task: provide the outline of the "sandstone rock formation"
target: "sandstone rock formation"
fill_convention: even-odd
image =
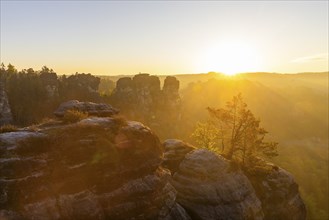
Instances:
[[[162,165],[170,170],[173,174],[177,171],[180,164],[185,157],[185,155],[191,151],[196,149],[195,147],[180,140],[174,139],[169,139],[163,142],[164,154],[164,160]]]
[[[179,140],[171,139],[166,141],[161,145],[159,139],[149,128],[138,122],[124,120],[118,117],[90,117],[71,124],[64,124],[59,120],[0,134],[0,219],[98,219],[133,220],[142,219],[151,220],[155,219],[166,220],[206,220],[275,219],[289,219],[304,220],[306,215],[304,205],[298,193],[298,186],[289,173],[279,168],[264,173],[256,170],[252,173],[244,171],[230,161],[205,149],[198,149]],[[92,107],[84,108],[83,111],[104,111],[104,108]],[[71,107],[81,102],[73,101]],[[63,107],[62,113],[68,109]]]
[[[178,192],[177,200],[187,211],[193,219],[211,220],[240,219],[263,219],[263,215],[261,203],[257,197],[253,188],[247,177],[238,169],[234,169],[227,160],[205,149],[199,149],[188,153],[180,165],[178,170],[173,177],[173,184]]]
[[[272,165],[273,169],[266,173],[259,172],[247,173],[250,180],[256,191],[257,196],[261,200],[262,204],[262,208],[265,215],[265,219],[271,220],[282,219],[289,219],[293,220],[304,219],[306,218],[306,209],[304,204],[301,198],[298,190],[298,186],[291,174],[281,168]]]
[[[256,169],[252,172],[242,171],[233,163],[204,149],[200,150],[191,149],[192,146],[178,140],[166,140],[163,144],[165,152],[164,157],[164,166],[170,169],[173,175],[173,184],[178,193],[177,201],[187,210],[192,219],[263,219],[267,220],[286,219],[302,220],[306,219],[306,209],[303,201],[300,196],[297,184],[290,173],[272,164],[268,165],[271,169],[266,168]]]
[[[12,121],[13,120],[10,107],[9,104],[7,95],[5,90],[4,85],[1,81],[0,83],[0,126],[6,124],[10,124]]]
[[[158,77],[147,74],[138,74],[132,78],[128,77],[120,78],[117,82],[116,87],[113,92],[111,96],[114,104],[119,107],[122,112],[132,118],[148,122],[154,118],[158,107],[158,102],[161,98],[160,93],[161,93],[160,86],[160,81]]]
[[[55,111],[54,114],[58,117],[63,117],[65,113],[69,110],[77,110],[86,113],[88,113],[88,115],[100,116],[102,117],[107,116],[111,116],[117,114],[118,114],[119,111],[111,106],[107,104],[99,103],[101,104],[90,102],[80,102],[76,100],[71,100],[61,104]]]
[[[158,77],[147,74],[137,74],[133,78],[125,77],[119,79],[116,84],[116,87],[111,95],[114,105],[120,108],[120,111],[132,118],[144,121],[150,124],[155,122],[159,123],[161,119],[165,115],[169,116],[163,121],[176,120],[179,115],[180,102],[179,89],[179,81],[174,77],[167,77],[164,82],[163,89],[160,88],[160,81]],[[156,116],[161,112],[161,118]]]
[[[11,219],[21,218],[26,219],[162,219],[166,220],[183,219],[190,219],[186,212],[176,201],[176,191],[170,182],[170,173],[159,166],[162,161],[162,150],[159,140],[147,127],[137,122],[127,122],[112,118],[96,118],[86,119],[74,124],[41,126],[33,129],[39,131],[20,131],[0,134],[1,157],[0,162],[1,175],[0,180],[0,217]]]
[[[180,100],[179,89],[180,82],[175,78],[177,77],[169,76],[164,80],[163,90],[161,91],[163,92],[164,106],[166,106],[170,109],[173,109],[177,111],[180,107],[181,99]]]

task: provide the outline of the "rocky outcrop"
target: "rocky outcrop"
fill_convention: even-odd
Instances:
[[[76,100],[71,100],[64,103],[63,103],[58,107],[54,113],[57,117],[63,117],[66,112],[70,110],[76,110],[81,112],[88,113],[88,115],[99,116],[103,117],[110,116],[114,115],[119,113],[119,111],[111,106],[111,105],[101,103],[85,102],[80,102]]]
[[[130,77],[122,77],[124,78],[120,78],[116,83],[116,87],[112,93],[112,99],[119,105],[135,105],[136,99],[135,87],[134,83]]]
[[[251,172],[246,172],[249,178],[256,191],[257,196],[261,200],[262,204],[262,208],[265,215],[265,219],[269,220],[284,219],[289,219],[293,220],[306,219],[306,208],[301,198],[298,190],[298,186],[291,174],[283,169],[276,166],[271,165],[272,169],[268,170],[266,173],[258,171],[250,173]]]
[[[164,80],[163,90],[164,106],[166,106],[170,109],[173,109],[177,111],[180,107],[181,101],[179,93],[179,88],[180,82],[175,78],[177,77],[169,76]]]
[[[0,217],[11,219],[124,219],[161,219],[166,220],[183,219],[190,219],[186,212],[176,201],[176,191],[170,182],[170,173],[160,167],[163,152],[159,140],[147,127],[137,122],[128,122],[115,118],[101,118],[96,117],[85,119],[74,124],[66,125],[56,123],[37,126],[32,132],[27,130],[0,134],[1,157],[0,162],[1,175],[0,180]]]
[[[121,112],[127,115],[131,118],[134,118],[150,124],[155,123],[160,123],[162,126],[161,119],[166,122],[175,120],[179,117],[180,111],[179,81],[174,77],[168,76],[164,82],[163,89],[160,88],[160,80],[157,76],[153,76],[148,74],[137,74],[133,78],[125,77],[119,79],[116,84],[116,87],[111,95],[111,98],[115,106],[119,107]],[[160,113],[161,117],[157,117]]]
[[[119,109],[124,109],[123,111],[134,118],[137,118],[141,120],[146,121],[150,119],[155,115],[159,100],[161,99],[160,81],[157,76],[152,76],[148,74],[137,74],[133,78],[125,77],[118,80],[115,88],[111,96],[115,104],[121,108]]]
[[[180,165],[178,170],[173,177],[173,184],[178,192],[177,200],[187,211],[193,219],[211,220],[230,219],[263,219],[263,214],[260,200],[258,199],[252,186],[248,179],[241,170],[233,166],[224,158],[204,149],[199,149],[188,153]]]
[[[12,121],[13,120],[10,107],[9,104],[7,95],[5,90],[4,85],[1,81],[0,83],[0,126],[6,124],[10,124]]]
[[[254,173],[243,171],[234,163],[214,153],[204,149],[197,149],[188,144],[176,139],[167,140],[161,145],[157,136],[147,127],[137,121],[127,121],[117,117],[90,117],[71,124],[65,124],[59,120],[0,134],[0,219],[97,219],[134,220],[139,219],[154,220],[203,220],[274,219],[288,219],[305,220],[305,207],[298,193],[298,186],[289,173],[277,167],[269,172],[254,171]]]
[[[173,184],[178,193],[177,201],[184,207],[193,219],[263,219],[270,220],[283,219],[306,220],[306,209],[303,201],[300,196],[297,184],[290,173],[272,164],[266,164],[268,166],[251,169],[245,169],[241,170],[236,164],[229,161],[204,149],[202,150],[196,150],[190,145],[179,140],[170,139],[165,141],[163,144],[165,152],[163,165],[171,171],[173,175]]]
[[[177,171],[180,164],[183,160],[185,157],[185,155],[191,151],[196,149],[195,147],[180,140],[174,139],[169,139],[163,142],[164,154],[164,160],[162,165],[170,170],[173,174]]]
[[[179,93],[179,82],[176,78],[172,76],[168,76],[164,81],[162,92],[161,107],[159,113],[160,117],[156,120],[160,123],[164,134],[168,137],[173,137],[177,136],[180,132],[182,128],[178,125],[181,123],[177,123],[181,120],[182,113],[181,106],[181,99]],[[169,128],[167,129],[163,129],[164,128]]]

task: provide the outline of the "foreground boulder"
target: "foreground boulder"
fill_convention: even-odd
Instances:
[[[1,151],[0,166],[1,171],[0,182],[0,217],[6,219],[127,219],[190,219],[183,208],[176,201],[176,191],[170,182],[170,173],[160,167],[163,152],[158,138],[147,127],[137,122],[127,122],[120,119],[95,117],[85,119],[77,123],[66,125],[43,125],[33,129],[39,131],[20,131],[0,134]]]
[[[252,186],[247,177],[239,169],[234,167],[224,158],[204,149],[199,149],[188,153],[180,165],[178,170],[173,177],[173,184],[178,192],[178,196],[177,200],[187,211],[193,219],[211,220],[240,219],[263,219],[263,214],[260,200],[258,199]]]
[[[290,173],[272,164],[267,163],[264,167],[256,167],[252,169],[245,169],[241,170],[237,165],[205,149],[197,150],[190,145],[179,140],[169,139],[163,143],[165,152],[163,165],[171,171],[173,175],[173,184],[178,193],[177,201],[181,204],[193,219],[259,219],[274,220],[281,219],[306,220],[306,209],[303,201],[300,196],[297,184]]]
[[[55,110],[54,115],[58,117],[63,117],[66,112],[70,110],[76,110],[81,112],[88,113],[88,115],[104,117],[107,117],[115,115],[119,113],[119,111],[110,105],[102,103],[84,102],[80,102],[76,100],[71,100],[63,103]]]
[[[262,208],[265,215],[265,219],[271,220],[282,219],[289,219],[293,220],[306,219],[306,207],[301,198],[298,190],[298,186],[291,174],[281,168],[271,165],[274,168],[269,170],[265,173],[258,171],[250,172],[246,172],[250,180],[256,191],[257,196],[261,200],[262,204]]]

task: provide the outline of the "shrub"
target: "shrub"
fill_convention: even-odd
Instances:
[[[88,114],[86,113],[75,110],[69,110],[64,114],[63,121],[65,123],[74,123],[79,121],[83,119],[88,117]]]
[[[17,131],[18,130],[16,126],[8,124],[9,125],[4,125],[0,127],[0,133],[10,132]]]

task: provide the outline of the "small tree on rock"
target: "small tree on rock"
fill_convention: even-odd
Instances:
[[[256,119],[252,112],[247,108],[247,104],[243,101],[241,93],[240,95],[234,96],[232,100],[228,102],[224,108],[217,109],[208,107],[207,109],[211,119],[210,123],[217,128],[217,138],[221,144],[216,145],[221,147],[221,153],[227,158],[240,160],[244,165],[245,163],[252,164],[260,156],[274,157],[278,155],[277,148],[278,143],[274,142],[266,142],[265,137],[268,132],[260,126],[260,120]]]

